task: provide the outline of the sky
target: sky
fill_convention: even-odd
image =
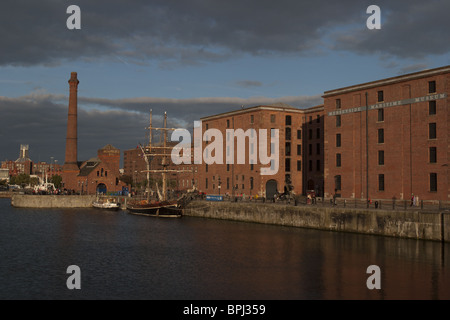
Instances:
[[[191,129],[194,121],[210,115],[252,106],[283,103],[299,108],[306,108],[322,104],[325,91],[423,70],[450,65],[450,0],[370,0],[315,1],[285,0],[270,1],[264,0],[127,0],[74,0],[68,1],[46,0],[2,0],[0,10],[0,161],[18,159],[20,144],[28,144],[30,157],[35,162],[57,160],[60,165],[64,163],[70,72],[77,72],[80,83],[78,87],[78,161],[96,156],[98,150],[109,143],[123,151],[145,142],[150,108],[156,124],[167,111],[170,127]],[[369,29],[366,24],[373,12],[365,12],[372,3],[380,7],[380,29]],[[66,22],[74,17],[66,10],[71,4],[80,7],[80,29],[69,29]]]

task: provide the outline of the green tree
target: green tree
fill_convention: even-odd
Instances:
[[[10,182],[10,184],[13,184],[18,185],[22,187],[24,187],[29,184],[30,184],[30,175],[23,173],[19,174],[19,175],[11,177]]]
[[[54,184],[57,189],[61,188],[62,184],[62,176],[60,175],[53,175],[50,180],[50,182]]]
[[[39,178],[35,177],[31,177],[33,178],[30,178],[30,184],[31,186],[35,186],[39,184]]]

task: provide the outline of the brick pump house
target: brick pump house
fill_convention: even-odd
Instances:
[[[120,165],[120,150],[109,144],[98,150],[97,156],[86,161],[79,162],[77,159],[77,89],[79,83],[76,72],[72,72],[69,82],[70,90],[67,129],[66,144],[65,161],[62,172],[63,183],[64,189],[71,190],[83,194],[89,194],[113,192],[121,191],[124,184],[120,180],[120,175],[119,171]]]

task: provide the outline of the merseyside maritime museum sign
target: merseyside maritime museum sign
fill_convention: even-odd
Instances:
[[[391,102],[385,102],[372,105],[368,106],[368,109],[371,110],[389,107],[404,105],[435,100],[443,99],[447,97],[447,93],[442,93],[440,94],[436,94],[428,95],[423,97],[413,98],[402,100],[395,101]],[[328,116],[332,116],[345,114],[359,112],[367,110],[365,105],[360,107],[356,107],[347,109],[341,109],[328,112]]]

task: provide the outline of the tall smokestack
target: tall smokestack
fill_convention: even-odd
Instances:
[[[77,158],[77,90],[79,82],[77,78],[77,73],[72,71],[70,80],[68,82],[70,87],[69,104],[68,114],[67,129],[66,143],[65,162],[63,168],[64,171],[79,171],[78,163]]]

